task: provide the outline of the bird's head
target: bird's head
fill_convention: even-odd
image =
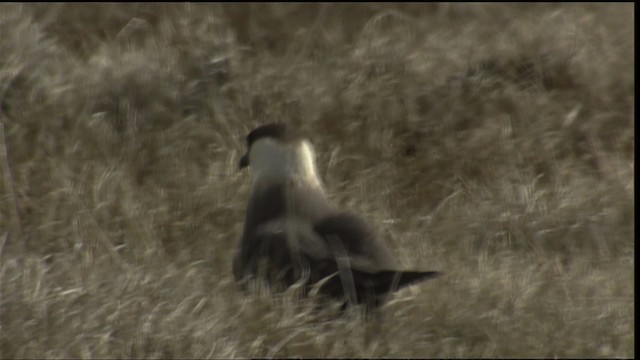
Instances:
[[[315,164],[315,151],[310,141],[295,132],[289,127],[280,123],[272,123],[255,128],[246,137],[247,151],[240,161],[240,168],[250,167],[254,182],[263,180],[282,181],[295,180],[321,187],[321,183],[317,175]]]

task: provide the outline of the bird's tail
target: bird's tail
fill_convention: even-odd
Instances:
[[[442,272],[434,271],[402,271],[386,270],[371,274],[353,270],[355,283],[366,284],[373,289],[376,294],[382,294],[392,292],[404,287],[423,281],[437,277],[443,274]]]

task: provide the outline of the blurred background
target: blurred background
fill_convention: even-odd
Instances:
[[[634,351],[634,4],[518,4],[458,3],[250,4],[1,4],[0,9],[0,327],[0,358],[144,358],[319,357],[634,357]],[[250,174],[236,169],[248,130],[273,120],[288,123],[310,136],[318,153],[318,165],[332,202],[364,216],[387,242],[404,267],[448,272],[443,278],[401,291],[381,312],[384,321],[374,324],[350,317],[340,318],[291,292],[271,296],[267,290],[249,295],[237,292],[230,271],[231,258],[242,230]]]

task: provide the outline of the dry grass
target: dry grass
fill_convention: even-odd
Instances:
[[[162,4],[23,5],[0,4],[1,197],[0,202],[0,357],[5,358],[64,358],[407,357],[634,357],[634,21],[632,4],[408,4],[236,5]],[[240,236],[249,177],[236,169],[245,132],[257,125],[278,119],[315,135],[322,174],[333,200],[371,220],[405,266],[446,271],[446,277],[401,291],[381,312],[382,321],[363,322],[355,313],[336,319],[334,309],[314,310],[312,301],[299,299],[293,290],[274,298],[266,294],[246,296],[236,291],[230,271],[231,255]]]

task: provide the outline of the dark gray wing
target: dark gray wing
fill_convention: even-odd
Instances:
[[[410,271],[400,270],[392,254],[384,242],[376,236],[370,225],[360,218],[350,213],[335,213],[323,219],[314,226],[314,230],[327,241],[333,256],[340,266],[340,258],[344,258],[343,263],[351,269],[351,277],[343,277],[343,288],[345,280],[350,284],[346,284],[355,288],[359,302],[363,302],[362,296],[372,296],[377,297],[396,290],[405,286],[439,276],[441,272],[431,271]]]
[[[338,239],[343,247],[353,269],[371,273],[386,270],[398,270],[398,265],[391,252],[383,241],[376,235],[371,226],[359,217],[349,213],[342,212],[332,214],[324,218],[314,226],[314,230],[322,237],[328,240],[334,239]]]

